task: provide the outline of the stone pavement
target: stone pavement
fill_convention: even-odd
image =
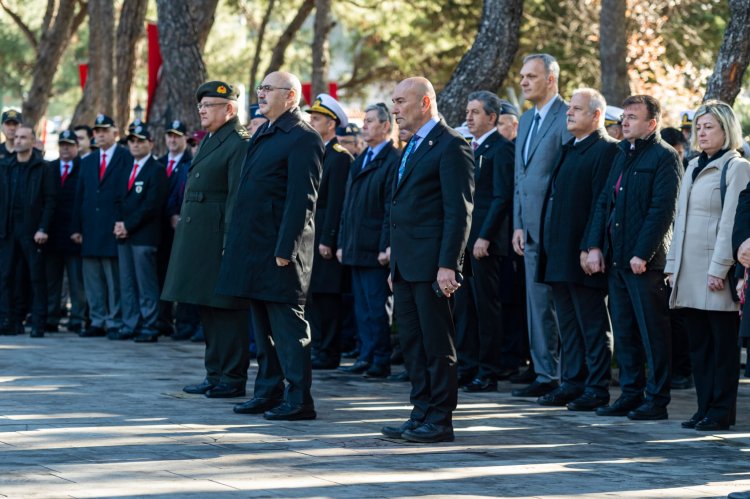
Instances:
[[[409,414],[407,384],[374,382],[330,372],[316,372],[313,390],[320,419],[306,422],[267,422],[260,417],[232,414],[231,407],[238,400],[213,400],[180,392],[182,385],[202,379],[202,346],[165,340],[153,345],[80,338],[66,332],[39,339],[0,336],[0,497],[176,497],[199,498],[262,497],[542,497],[546,498],[591,497],[671,498],[724,497],[731,492],[750,490],[750,384],[744,379],[740,391],[738,425],[733,431],[712,435],[681,429],[678,423],[693,414],[693,390],[675,392],[668,421],[637,424],[621,418],[605,418],[535,405],[531,400],[511,398],[509,384],[503,384],[497,394],[461,394],[455,418],[456,442],[427,446],[386,439],[378,431],[383,424],[402,422]]]

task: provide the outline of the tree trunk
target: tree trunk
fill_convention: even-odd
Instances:
[[[84,124],[92,125],[97,114],[102,113],[111,117],[114,109],[113,90],[113,82],[114,66],[113,62],[114,46],[114,26],[115,12],[113,0],[89,0],[88,6],[89,22],[88,75],[82,99],[78,103],[71,122],[73,125]]]
[[[163,63],[159,82],[150,114],[148,118],[157,154],[164,151],[163,137],[166,124],[176,119],[181,120],[190,131],[200,129],[199,117],[196,108],[195,91],[207,78],[207,72],[202,56],[202,51],[214,20],[214,14],[218,0],[189,0],[185,2],[175,2],[171,0],[157,0],[159,40]]]
[[[297,13],[280,37],[272,53],[271,60],[265,74],[280,70],[284,63],[286,50],[293,40],[296,34],[302,26],[304,22],[307,18],[315,5],[316,0],[304,0]]]
[[[45,22],[38,41],[36,45],[37,55],[33,70],[30,88],[22,106],[22,111],[26,122],[34,127],[46,112],[55,74],[72,35],[81,24],[86,14],[85,6],[80,6],[76,14],[75,7],[79,0],[61,0],[58,6],[56,0],[48,0],[47,10],[50,14],[45,16]]]
[[[602,0],[600,12],[599,49],[601,72],[601,91],[608,103],[619,106],[631,93],[628,75],[627,57],[628,41],[626,10],[626,2],[622,0]]]
[[[254,90],[258,76],[258,72],[266,29],[270,19],[275,4],[275,0],[269,0],[267,9],[262,20],[258,33],[254,55],[249,77],[248,105],[248,113],[250,104],[257,103],[257,95]]]
[[[123,3],[116,35],[117,43],[115,49],[116,71],[116,104],[114,120],[120,130],[124,130],[130,121],[130,93],[134,75],[137,57],[137,43],[144,30],[144,22],[147,8],[148,0],[129,0]]]
[[[316,0],[316,11],[314,23],[314,36],[312,45],[311,92],[312,100],[319,94],[328,92],[327,84],[330,58],[329,50],[328,35],[334,24],[330,21],[331,14],[332,0]]]
[[[477,36],[471,48],[463,57],[454,71],[448,83],[438,96],[438,107],[449,125],[455,126],[463,122],[467,97],[470,92],[478,90],[486,90],[494,92],[501,86],[506,77],[519,46],[519,31],[523,7],[523,0],[485,0]]]
[[[750,61],[750,3],[746,0],[729,0],[731,18],[725,30],[724,37],[717,59],[713,75],[709,79],[704,99],[719,99],[732,105],[740,90],[744,74]]]

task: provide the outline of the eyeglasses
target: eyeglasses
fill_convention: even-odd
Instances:
[[[259,95],[262,92],[267,93],[271,92],[275,90],[292,90],[291,88],[283,87],[278,87],[270,85],[260,85],[256,87],[256,91]]]
[[[639,117],[633,114],[629,114],[627,115],[623,114],[618,118],[620,118],[620,122],[629,121],[637,121]]]
[[[209,108],[219,106],[223,106],[227,104],[225,103],[201,103],[196,105],[197,110],[200,111],[204,109],[205,108]]]

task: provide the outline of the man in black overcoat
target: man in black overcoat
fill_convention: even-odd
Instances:
[[[256,132],[248,149],[242,171],[235,209],[235,215],[229,226],[221,269],[216,289],[217,293],[235,297],[249,298],[259,365],[253,399],[235,406],[234,412],[260,414],[271,420],[291,420],[314,419],[316,415],[310,390],[312,381],[311,360],[311,332],[304,311],[312,267],[314,248],[314,211],[321,175],[324,147],[319,134],[302,120],[298,107],[301,94],[301,84],[296,76],[283,72],[274,72],[266,76],[257,90],[260,110],[270,120]]]
[[[414,132],[403,153],[395,178],[391,209],[391,275],[399,337],[412,386],[410,399],[414,407],[408,420],[398,427],[385,427],[380,431],[388,437],[428,443],[453,440],[452,413],[457,403],[457,383],[456,354],[453,339],[454,327],[448,298],[460,287],[458,272],[462,267],[465,249],[470,229],[474,186],[474,162],[471,148],[464,138],[439,119],[434,88],[426,78],[416,77],[403,80],[393,92],[393,111],[400,128]]]
[[[617,141],[609,136],[603,126],[606,103],[600,93],[592,89],[579,89],[572,95],[567,112],[567,130],[575,137],[563,146],[561,156],[553,170],[543,209],[540,262],[537,279],[550,285],[559,323],[561,342],[561,385],[553,391],[538,398],[539,404],[547,406],[567,406],[571,410],[593,410],[609,402],[610,367],[612,352],[612,334],[605,300],[607,293],[607,278],[603,273],[593,274],[587,268],[586,227],[597,198],[604,185],[617,149]]]

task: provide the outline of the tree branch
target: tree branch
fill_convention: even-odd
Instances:
[[[4,0],[0,0],[0,6],[11,18],[19,28],[27,39],[36,52],[38,49],[38,42],[35,35],[19,16],[12,10],[8,7]]]
[[[79,8],[78,12],[74,16],[70,32],[71,35],[77,32],[78,29],[86,18],[88,9],[88,5],[86,1],[82,0],[78,0],[77,4]]]
[[[56,1],[54,0],[47,0],[47,5],[43,19],[41,27],[41,33],[46,33],[48,30],[54,14]]]

